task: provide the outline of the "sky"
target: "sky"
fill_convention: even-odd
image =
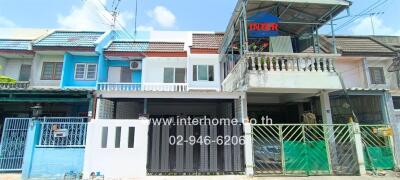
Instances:
[[[119,0],[0,0],[0,28],[47,28],[66,29],[101,30],[109,30],[112,23],[112,15],[104,9],[111,10]],[[238,0],[138,0],[137,25],[138,30],[176,30],[199,31],[213,31],[224,32],[237,1]],[[335,21],[335,29],[336,29],[374,3],[383,4],[371,11],[374,13],[381,13],[373,16],[368,15],[358,16],[356,20],[348,25],[337,30],[336,33],[346,35],[370,35],[373,33],[372,26],[373,23],[376,35],[400,35],[400,22],[399,18],[400,14],[398,7],[400,7],[400,0],[352,0],[353,4],[350,9],[350,17]],[[135,26],[135,0],[120,0],[118,7],[117,29],[122,27],[131,32]],[[330,33],[330,27],[324,27],[320,29],[322,34]],[[339,17],[346,16],[347,13],[343,12]]]

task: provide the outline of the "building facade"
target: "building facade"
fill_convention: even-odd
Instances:
[[[318,28],[329,22],[338,14],[351,5],[350,1],[334,0],[319,2],[282,0],[278,3],[274,1],[238,1],[225,33],[177,31],[161,31],[139,32],[133,37],[115,30],[106,32],[53,30],[29,39],[0,39],[0,73],[15,80],[0,82],[2,135],[0,158],[0,172],[20,171],[23,179],[76,177],[133,178],[162,175],[222,175],[229,174],[254,176],[297,175],[361,175],[376,169],[394,169],[398,164],[398,146],[399,123],[396,117],[396,93],[398,89],[398,73],[386,71],[398,54],[393,46],[372,37],[342,36],[319,36]]]

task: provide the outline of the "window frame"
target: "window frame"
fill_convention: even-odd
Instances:
[[[385,85],[386,83],[386,79],[384,71],[384,68],[382,67],[368,67],[370,78],[370,80],[371,84],[376,85]],[[382,77],[382,81],[380,82],[378,82],[375,75],[377,73],[375,73],[376,71],[380,71],[379,72]]]
[[[196,68],[196,77],[192,76],[194,77],[192,79],[194,82],[214,82],[215,80],[215,69],[214,65],[196,64],[198,65],[193,65],[193,76],[194,75],[195,75],[194,70],[195,72],[194,68],[195,70]],[[199,70],[199,66],[206,66],[206,73],[207,77],[206,80],[201,80],[199,79],[199,75],[200,71]],[[211,81],[210,78],[211,77],[209,73],[210,73],[210,67],[212,67],[213,71],[213,78],[212,78],[213,80]]]
[[[169,84],[173,83],[177,83],[176,80],[176,69],[184,69],[184,82],[182,83],[187,83],[187,77],[186,79],[187,73],[187,68],[181,67],[164,67],[163,70],[163,83]],[[166,69],[170,69],[174,70],[171,72],[173,72],[172,77],[172,82],[165,82],[165,71]],[[183,82],[178,82],[181,83]]]
[[[57,68],[57,65],[61,64],[61,67],[63,67],[63,62],[44,62],[42,63],[42,67],[41,78],[39,79],[44,80],[61,80],[62,76],[62,69],[64,68],[61,68],[61,74],[59,78],[57,78],[56,72]],[[45,64],[51,64],[52,68],[51,77],[50,79],[44,78],[44,72]]]
[[[74,80],[87,81],[93,81],[97,79],[97,74],[98,68],[96,63],[75,63],[74,72]],[[77,78],[76,76],[77,70],[77,66],[79,65],[84,65],[84,73],[83,78]],[[90,66],[93,65],[95,66],[94,77],[92,78],[88,78],[89,66]]]
[[[18,81],[30,81],[32,69],[32,65],[30,64],[21,64],[20,69],[19,75],[18,77]],[[29,65],[29,73],[26,75],[28,76],[27,80],[20,80],[22,79],[21,77],[26,74],[23,74],[24,70],[23,72],[23,67],[28,67]]]

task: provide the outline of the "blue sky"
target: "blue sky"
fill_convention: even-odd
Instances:
[[[111,21],[111,15],[105,11],[101,4],[104,3],[109,10],[114,0],[11,0],[0,0],[0,28],[55,28],[78,29],[86,29],[107,30]],[[137,24],[140,30],[180,30],[203,31],[224,31],[237,0],[138,0],[138,20]],[[388,1],[371,12],[384,12],[384,14],[373,17],[376,34],[396,35],[400,35],[400,21],[398,20],[399,14],[400,0],[353,0],[353,5],[350,10],[353,15],[357,14],[372,4],[378,1]],[[134,0],[121,0],[119,7],[120,14],[118,20],[120,26],[124,26],[127,30],[132,30],[134,26]],[[372,33],[370,16],[365,16],[336,32],[339,34],[370,34]],[[335,22],[338,26],[350,18],[346,18]],[[330,28],[322,28],[322,33],[328,33]]]

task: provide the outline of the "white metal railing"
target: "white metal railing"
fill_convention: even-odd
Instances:
[[[87,124],[87,118],[75,117],[64,117],[62,118],[38,118],[41,122],[40,135],[39,143],[36,147],[85,147],[86,142]],[[60,135],[56,136],[57,132]]]
[[[30,81],[17,81],[19,82],[11,83],[0,83],[0,89],[26,89],[28,88],[30,83],[28,82]]]
[[[188,84],[186,83],[98,83],[97,86],[97,90],[102,91],[158,91],[177,92],[183,92],[188,91]]]
[[[337,54],[326,54],[304,53],[280,53],[258,52],[247,52],[238,62],[222,83],[224,91],[230,91],[237,90],[242,87],[247,80],[247,75],[248,71],[253,72],[268,73],[272,72],[283,73],[298,72],[309,73],[314,72],[329,73],[337,71],[335,70],[334,62],[339,55]]]

